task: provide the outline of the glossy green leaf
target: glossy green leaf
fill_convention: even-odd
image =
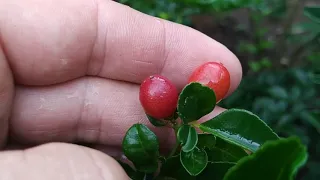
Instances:
[[[158,180],[222,180],[225,174],[228,170],[229,169],[235,165],[235,163],[226,163],[222,162],[214,163],[208,162],[207,166],[206,167],[201,173],[196,176],[191,176],[185,169],[182,165],[180,161],[180,156],[175,156],[170,158],[166,161],[166,162],[161,168],[160,174],[158,178],[155,179]]]
[[[222,139],[217,137],[216,141],[216,145],[211,149],[206,149],[206,150],[208,157],[208,161],[217,163],[220,162],[235,163],[242,158],[248,155],[243,149]]]
[[[197,147],[204,149],[205,148],[211,149],[215,147],[216,141],[216,137],[214,135],[210,134],[198,134],[198,140]]]
[[[159,148],[159,144],[157,136],[146,126],[142,124],[135,124],[129,128],[123,140],[122,145],[123,151],[126,156],[135,166],[139,171],[149,173],[154,172],[157,170],[158,166]]]
[[[177,133],[178,140],[181,142],[182,146],[182,151],[187,152],[189,152],[193,150],[197,144],[198,140],[198,135],[195,128],[189,125],[182,125],[179,129]]]
[[[188,173],[192,176],[196,176],[202,172],[206,167],[208,162],[208,157],[205,150],[195,147],[192,151],[188,152],[180,151],[180,159],[181,163]]]
[[[313,21],[319,23],[320,23],[320,6],[308,6],[304,8],[304,14],[308,17]]]
[[[293,180],[297,172],[306,162],[308,157],[306,148],[297,137],[291,137],[286,139],[281,139],[267,142],[255,153],[240,160],[234,167],[230,168],[225,177],[224,180],[237,180],[241,179],[252,180]]]
[[[167,125],[165,124],[167,123],[162,120],[154,118],[149,115],[146,115],[148,119],[151,124],[157,127],[161,127]]]
[[[225,140],[229,142],[237,145],[252,152],[257,151],[260,146],[264,143],[269,140],[275,140],[279,138],[272,130],[269,126],[257,116],[250,112],[245,110],[235,109],[230,109],[221,113],[217,116],[210,120],[199,125],[199,127],[202,131],[210,133]]]
[[[185,86],[181,93],[180,92],[178,103],[178,112],[179,116],[183,121],[186,124],[190,122],[198,120],[202,117],[210,113],[214,108],[216,103],[216,99],[214,91],[207,87],[195,82],[194,82]]]

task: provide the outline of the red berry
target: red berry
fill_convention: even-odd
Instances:
[[[160,75],[154,75],[149,77],[143,81],[140,87],[140,94],[139,96],[140,102],[143,108],[146,113],[147,114],[155,118],[160,119],[170,117],[175,112],[177,104],[178,98],[178,93],[177,89],[169,79]]]
[[[218,102],[225,97],[230,87],[230,75],[228,71],[222,64],[223,63],[213,62],[208,62],[204,64],[203,64],[196,69],[195,70],[191,75],[189,79],[189,83],[192,82],[197,82],[209,87],[210,88],[215,92],[216,96],[216,101]]]

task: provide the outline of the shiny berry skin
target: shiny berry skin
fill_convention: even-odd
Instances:
[[[215,92],[216,96],[216,101],[218,102],[225,97],[230,87],[230,75],[228,70],[224,67],[222,63],[214,62],[208,62],[203,64],[194,70],[189,79],[189,83],[192,82],[197,82],[209,87],[210,88]]]
[[[146,114],[155,118],[160,119],[167,118],[171,116],[175,111],[177,106],[178,96],[178,91],[177,89],[169,79],[163,76],[159,75],[152,75],[154,76],[150,76],[143,81],[140,87],[140,91],[139,96],[140,102]]]

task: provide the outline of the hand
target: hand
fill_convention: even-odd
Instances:
[[[134,123],[147,121],[138,99],[139,83],[150,74],[161,74],[169,78],[181,89],[187,83],[187,78],[195,67],[207,61],[221,61],[231,73],[231,86],[229,94],[237,88],[242,76],[241,66],[237,58],[225,46],[190,28],[146,15],[110,0],[97,0],[93,1],[83,0],[0,0],[0,145],[4,148],[0,155],[0,179],[48,180],[67,179],[128,179],[125,173],[111,156],[117,156],[120,151],[122,138],[127,129]],[[167,147],[170,142],[171,136],[168,129],[153,129],[160,138],[161,147]],[[78,142],[95,144],[100,146],[89,148],[72,144]],[[224,110],[217,107],[209,116],[213,116]],[[16,151],[9,150],[12,145],[18,147]]]

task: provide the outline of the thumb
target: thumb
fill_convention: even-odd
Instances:
[[[5,57],[5,54],[3,49],[1,45],[1,35],[0,38],[0,148],[2,148],[5,144],[7,138],[8,130],[8,120],[10,112],[13,99],[13,93],[14,95],[13,88],[14,90],[13,79],[12,74],[7,61]]]
[[[22,151],[4,151],[0,153],[0,167],[1,171],[0,175],[0,179],[15,180],[15,179],[32,180],[68,180],[72,179],[83,180],[129,180],[129,178],[117,161],[102,152],[85,147],[71,144],[59,143],[50,143]]]

